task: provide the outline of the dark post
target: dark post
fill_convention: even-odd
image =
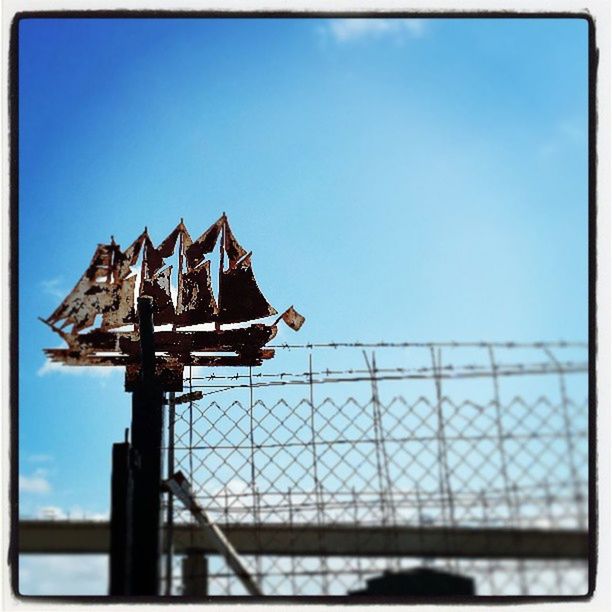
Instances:
[[[166,564],[165,569],[166,586],[165,591],[165,596],[171,596],[172,592],[173,573],[172,568],[174,532],[174,511],[173,496],[172,492],[168,491],[167,496],[165,543]],[[168,404],[168,442],[167,465],[167,477],[169,478],[175,473],[174,458],[174,441],[176,410],[175,407],[175,392],[170,392]]]
[[[208,566],[207,559],[201,552],[196,549],[189,549],[185,558],[183,559],[182,566],[183,596],[192,597],[206,597],[208,594]]]
[[[153,311],[153,300],[149,297],[139,297],[138,308],[142,367],[140,379],[134,389],[132,401],[132,445],[135,457],[133,501],[131,583],[131,595],[152,596],[159,594],[160,532],[161,457],[163,391],[155,377],[155,361]]]
[[[132,481],[130,471],[130,446],[127,441],[123,443],[113,444],[112,461],[111,494],[111,511],[110,578],[109,594],[113,596],[122,596],[129,595],[130,575],[129,569],[131,553],[131,536],[129,525],[131,525]]]

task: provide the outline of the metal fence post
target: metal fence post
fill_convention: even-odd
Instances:
[[[208,594],[208,561],[205,555],[196,549],[191,549],[187,551],[187,556],[183,559],[182,566],[183,595],[189,597],[206,597]]]
[[[130,444],[126,442],[113,444],[112,459],[111,494],[110,547],[109,595],[114,596],[120,596],[129,595],[130,579],[131,536],[129,527],[132,523],[131,516],[131,510],[133,486],[130,469]]]
[[[142,369],[141,377],[133,392],[132,403],[132,444],[135,456],[134,478],[133,513],[132,520],[131,591],[131,595],[152,596],[159,594],[160,570],[160,520],[162,413],[163,392],[155,377],[155,354],[153,334],[153,300],[147,297],[138,299]]]

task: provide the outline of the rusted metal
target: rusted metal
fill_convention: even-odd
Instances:
[[[67,348],[45,350],[50,360],[68,365],[102,365],[127,367],[126,385],[132,385],[139,356],[137,329],[125,329],[136,324],[135,302],[139,296],[147,296],[153,299],[154,322],[156,326],[171,324],[172,330],[155,330],[154,335],[155,352],[159,355],[158,368],[168,373],[159,375],[175,389],[186,365],[225,365],[252,366],[272,357],[274,352],[262,348],[276,335],[276,324],[252,323],[247,327],[228,329],[221,326],[231,323],[248,323],[277,313],[259,289],[252,270],[252,255],[238,243],[224,214],[196,240],[192,240],[182,220],[158,247],[154,246],[146,230],[123,252],[112,237],[110,244],[99,244],[86,271],[70,293],[44,322],[67,342]],[[204,258],[213,250],[218,240],[220,251],[219,274],[219,293],[215,300],[211,281],[210,260]],[[178,293],[175,301],[171,290],[173,266],[164,264],[174,253],[179,248]],[[297,330],[304,319],[293,310],[280,316],[288,325]],[[182,328],[209,323],[215,323],[215,331],[195,330]],[[140,258],[140,279],[136,267]],[[228,261],[228,268],[224,269],[225,254]],[[205,353],[229,353],[221,356]]]
[[[136,265],[142,249],[146,235],[146,230],[122,253],[118,248],[117,257],[117,274],[119,279],[124,279],[131,273],[131,266]]]
[[[222,216],[221,239],[219,242],[219,262],[218,277],[219,291],[217,299],[217,305],[218,311],[221,311],[223,293],[221,289],[224,266],[225,252],[224,248],[226,239],[225,223],[226,217],[224,212]],[[215,329],[218,333],[221,328],[221,323],[218,317],[215,322]]]
[[[103,313],[101,330],[116,328],[134,323],[136,319],[134,306],[136,277],[134,276],[126,279],[118,285],[114,293],[112,306]]]
[[[277,327],[260,324],[254,324],[246,328],[222,329],[220,333],[214,331],[199,330],[175,332],[168,330],[156,330],[154,336],[156,351],[181,354],[185,352],[196,351],[224,351],[247,352],[261,348],[276,336]],[[97,329],[74,336],[67,336],[70,340],[69,350],[76,353],[114,352],[131,354],[136,352],[139,336],[136,331],[115,332],[107,330]],[[52,354],[56,351],[65,349],[44,349],[48,354]]]
[[[152,279],[156,274],[164,265],[164,260],[160,252],[154,247],[152,242],[147,234],[145,237],[145,248],[143,264],[143,280]]]
[[[223,217],[212,225],[196,240],[187,246],[185,253],[188,265],[191,268],[195,268],[202,260],[205,255],[212,252],[222,228]]]
[[[183,366],[171,367],[171,365],[157,358],[155,369],[155,378],[159,386],[165,391],[180,391],[183,387]],[[141,372],[140,364],[126,364],[125,375],[125,384],[124,382],[125,391],[130,392],[136,391],[140,384]]]
[[[62,320],[61,329],[73,324],[73,331],[77,332],[94,324],[97,315],[108,313],[115,307],[118,285],[101,282],[107,278],[112,259],[111,245],[103,245],[99,244],[87,269],[70,293],[47,319],[47,323],[54,325]]]
[[[291,306],[284,312],[283,312],[275,322],[276,325],[281,319],[290,327],[295,331],[299,331],[305,321],[305,317],[298,313],[293,306]]]
[[[175,316],[175,310],[171,294],[170,283],[170,278],[172,270],[172,266],[169,267],[157,273],[150,279],[145,279],[141,295],[150,296],[154,301],[154,321],[155,325],[161,325],[174,322]]]
[[[186,393],[174,398],[173,403],[176,405],[201,400],[203,397],[203,391],[191,391],[193,392]],[[170,470],[171,473],[174,470]]]
[[[225,223],[224,246],[226,252],[227,252],[230,263],[237,262],[245,256],[247,252],[238,242],[232,232],[227,219]]]
[[[162,258],[166,258],[171,257],[174,252],[177,240],[182,230],[183,225],[181,221],[177,226],[170,234],[159,246],[157,249]]]
[[[278,313],[267,301],[259,289],[253,273],[251,265],[233,267],[221,274],[220,294],[222,291],[224,299],[220,306],[219,321],[225,323],[245,322],[254,319],[273,315]]]
[[[160,484],[161,478],[161,455],[163,420],[163,392],[156,374],[156,358],[154,344],[153,300],[147,296],[140,296],[138,300],[138,309],[140,341],[140,375],[132,393],[132,412],[131,431],[132,445],[135,461],[132,472],[133,480],[133,490],[131,514],[132,520],[128,527],[132,543],[129,562],[131,571],[129,590],[129,595],[152,596],[159,594],[159,566],[161,514]]]
[[[186,326],[215,321],[217,314],[217,305],[214,298],[210,275],[210,262],[207,261],[197,269],[187,271],[181,275],[181,289],[178,300],[176,318],[177,326]]]

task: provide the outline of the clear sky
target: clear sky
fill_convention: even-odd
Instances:
[[[20,469],[22,515],[37,516],[45,506],[66,513],[108,514],[111,444],[122,439],[131,412],[121,373],[62,371],[46,366],[42,348],[58,346],[58,338],[36,318],[49,315],[83,272],[97,243],[108,241],[111,233],[124,248],[147,226],[155,242],[162,240],[182,217],[194,237],[226,211],[237,238],[253,255],[254,272],[265,295],[279,311],[293,303],[308,319],[298,336],[284,329],[282,338],[298,341],[587,340],[587,210],[588,29],[586,21],[541,19],[372,20],[314,19],[25,20],[20,23],[19,70]]]

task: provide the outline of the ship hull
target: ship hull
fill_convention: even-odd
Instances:
[[[255,324],[245,328],[223,329],[216,331],[206,331],[160,330],[154,332],[155,351],[182,354],[186,352],[232,352],[242,354],[247,354],[261,348],[275,336],[277,327],[260,324]],[[94,330],[87,333],[79,334],[70,338],[69,347],[71,351],[87,352],[91,351],[104,352],[112,351],[130,355],[137,355],[139,351],[139,336],[138,331],[117,332]]]
[[[159,381],[165,390],[182,390],[183,366],[233,366],[256,366],[274,356],[274,350],[263,347],[276,336],[277,326],[255,324],[245,328],[223,329],[216,331],[154,331],[154,341],[156,356],[156,371]],[[139,335],[137,331],[115,332],[94,330],[89,332],[68,337],[70,347],[63,349],[44,349],[50,360],[70,366],[94,365],[101,366],[126,366],[126,390],[132,390],[140,371],[140,356]]]

